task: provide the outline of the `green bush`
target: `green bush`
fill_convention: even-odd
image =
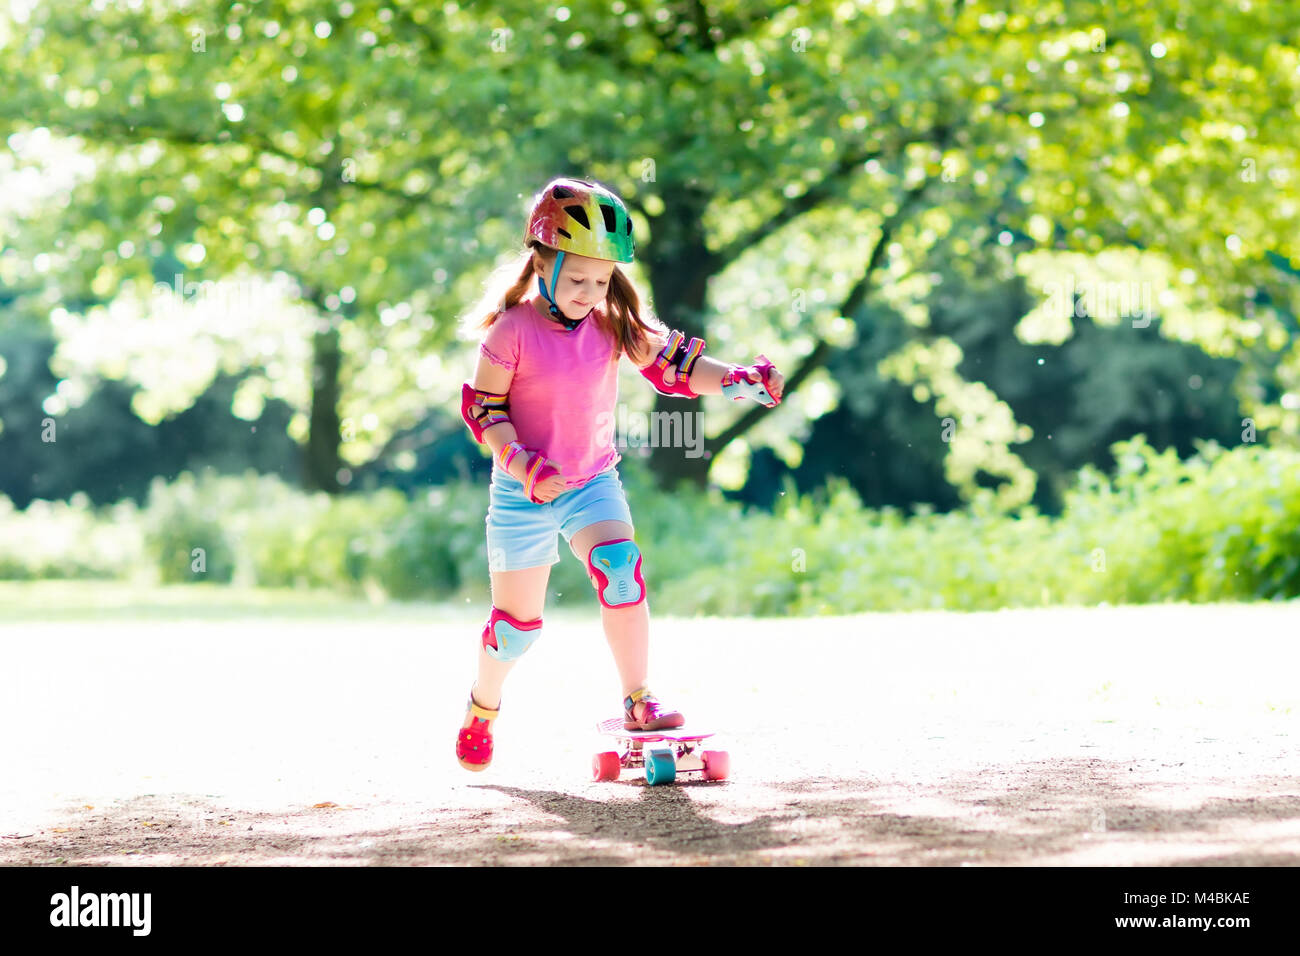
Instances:
[[[86,494],[76,493],[68,502],[35,500],[23,511],[17,511],[6,496],[0,495],[0,579],[123,578],[130,569],[146,565],[143,538],[138,509],[130,499],[95,512]]]
[[[1081,472],[1059,519],[1047,519],[1030,506],[1011,514],[997,513],[988,497],[961,511],[935,515],[924,509],[906,519],[892,509],[866,510],[845,482],[833,482],[823,491],[797,498],[789,489],[773,514],[753,514],[745,519],[745,540],[769,545],[734,549],[729,560],[675,583],[672,597],[705,613],[781,615],[843,614],[869,610],[940,608],[972,610],[1035,605],[1269,599],[1300,597],[1300,454],[1248,445],[1229,452],[1210,444],[1188,461],[1179,461],[1173,451],[1157,453],[1140,437],[1113,446],[1120,465],[1113,480],[1091,469]]]
[[[160,476],[152,481],[144,513],[145,550],[162,583],[198,581],[229,583],[233,577],[238,536],[233,524],[242,520],[256,496],[241,494],[248,484],[237,479],[199,483],[192,474],[185,473],[169,486]]]
[[[1300,596],[1300,454],[1289,450],[1205,445],[1188,461],[1154,450],[1140,437],[1114,445],[1117,467],[1113,477],[1088,468],[1078,474],[1059,518],[1048,518],[1028,506],[1008,515],[995,508],[991,495],[951,513],[866,509],[844,480],[802,496],[788,483],[773,512],[742,508],[714,490],[658,492],[640,461],[621,466],[654,609],[661,614],[810,615],[910,609],[976,609],[1062,604],[1278,599]],[[83,495],[67,503],[35,502],[22,513],[0,497],[0,578],[149,577],[166,582],[205,581],[267,586],[306,586],[397,598],[486,600],[489,594],[484,522],[489,492],[485,483],[452,483],[408,497],[393,489],[336,497],[294,489],[273,476],[183,475],[171,484],[156,479],[142,510],[127,502],[94,511]],[[561,542],[561,562],[553,567],[548,590],[554,603],[588,605],[594,601],[584,569]]]
[[[155,482],[146,505],[149,549],[165,581],[233,581],[245,585],[339,588],[352,592],[380,593],[399,598],[446,597],[461,591],[476,557],[483,566],[483,589],[487,589],[482,519],[486,503],[486,489],[462,485],[435,488],[411,501],[393,488],[367,494],[338,496],[300,491],[273,477],[248,473],[240,477],[184,476],[171,485]],[[196,548],[206,549],[207,571],[193,572],[190,556]]]

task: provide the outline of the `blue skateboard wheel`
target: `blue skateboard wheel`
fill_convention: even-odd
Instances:
[[[645,771],[647,784],[652,786],[664,784],[671,784],[675,779],[675,761],[671,752],[660,750],[647,752],[645,759]]]

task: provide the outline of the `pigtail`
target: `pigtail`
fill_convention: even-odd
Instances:
[[[635,284],[616,264],[610,277],[610,285],[606,300],[607,328],[618,343],[623,353],[630,357],[646,355],[650,350],[650,335],[661,335],[668,332],[648,308],[645,320],[641,315],[641,299]]]
[[[532,264],[533,251],[530,245],[514,258],[497,267],[484,282],[484,293],[476,303],[459,317],[460,338],[477,340],[480,332],[493,324],[501,312],[514,306],[524,299],[535,276]]]

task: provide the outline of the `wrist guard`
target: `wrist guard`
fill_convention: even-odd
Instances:
[[[766,357],[760,354],[754,365],[748,367],[732,366],[722,377],[722,395],[735,400],[750,398],[767,407],[773,407],[779,403],[771,394],[767,388],[770,372],[774,366]],[[754,377],[758,381],[750,381]]]
[[[462,417],[480,445],[484,443],[483,432],[488,428],[499,423],[510,421],[507,411],[507,395],[490,393],[477,390],[468,383],[464,383],[462,391]],[[479,416],[475,417],[470,413],[470,407],[476,405],[484,409]]]
[[[705,349],[705,340],[693,336],[688,342],[680,331],[672,330],[663,349],[652,362],[640,371],[660,394],[695,398],[699,395],[689,387],[689,376],[696,362]],[[669,365],[677,365],[676,380],[670,385],[665,382],[665,372]]]
[[[527,461],[523,482],[525,495],[536,504],[544,503],[535,497],[534,490],[540,482],[559,473],[539,451],[528,458],[529,450],[517,441],[512,441],[502,447],[498,455],[498,461],[503,469],[509,474],[509,465],[519,455],[524,455]]]

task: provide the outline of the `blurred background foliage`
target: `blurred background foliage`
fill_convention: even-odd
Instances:
[[[778,5],[706,0],[475,4],[404,2],[15,2],[0,24],[0,502],[0,574],[11,576],[141,575],[193,581],[193,549],[203,549],[206,580],[346,586],[395,597],[487,593],[482,531],[488,461],[458,418],[459,384],[473,374],[475,343],[458,339],[455,318],[478,295],[483,277],[517,248],[531,194],[555,174],[596,177],[625,196],[635,215],[639,260],[629,270],[668,325],[707,337],[710,355],[741,363],[764,351],[788,375],[787,399],[775,410],[702,399],[707,455],[627,448],[623,470],[640,539],[666,546],[674,507],[708,530],[704,568],[669,592],[684,607],[742,612],[747,593],[766,611],[1029,602],[1295,594],[1295,487],[1285,482],[1250,506],[1248,481],[1272,482],[1300,444],[1300,9],[1291,4],[1083,0],[1006,4],[976,0],[818,0]],[[620,399],[631,412],[683,411],[624,365]],[[551,580],[554,594],[587,598],[580,570],[564,560]],[[1147,572],[1112,580],[1142,546],[1179,584]],[[741,556],[724,543],[739,528],[781,544]],[[1092,570],[1094,549],[1106,549],[1110,571]],[[1158,514],[1178,530],[1151,531]]]
[[[1046,516],[1030,505],[1008,515],[988,493],[959,511],[868,509],[845,479],[835,478],[814,492],[801,495],[789,480],[771,511],[728,501],[718,488],[662,496],[645,464],[632,458],[621,473],[631,501],[654,607],[674,615],[826,615],[875,610],[958,609],[1160,601],[1279,599],[1300,595],[1300,453],[1286,449],[1204,443],[1187,460],[1138,438],[1114,444],[1115,474],[1081,468],[1058,516]],[[269,474],[156,478],[142,508],[130,500],[96,509],[81,492],[67,502],[36,501],[22,512],[0,497],[0,578],[111,578],[143,584],[203,581],[245,586],[322,588],[377,600],[419,598],[482,604],[490,599],[483,527],[488,492],[483,483],[453,482],[410,496],[391,488],[340,496],[303,491]],[[562,605],[589,606],[592,596],[581,565],[563,550],[549,581],[549,601]],[[696,529],[690,562],[681,560],[681,528]]]

